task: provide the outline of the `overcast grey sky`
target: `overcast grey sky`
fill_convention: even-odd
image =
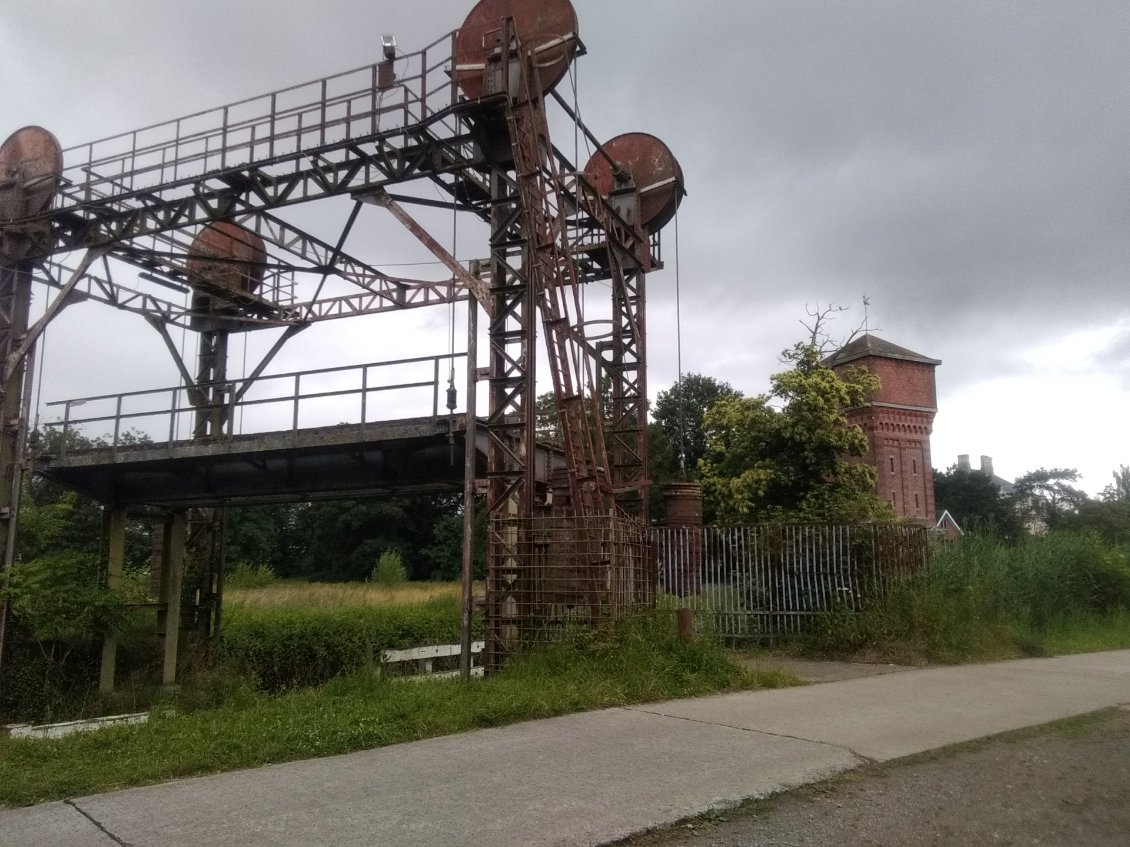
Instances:
[[[1130,420],[1130,65],[1130,4],[1123,2],[729,2],[574,0],[588,53],[576,66],[581,111],[598,138],[644,130],[664,139],[683,165],[689,194],[663,242],[667,268],[649,278],[652,394],[675,379],[675,285],[681,289],[682,369],[714,375],[749,393],[764,391],[780,350],[801,336],[805,308],[834,302],[854,307],[836,326],[845,333],[862,320],[861,298],[871,297],[871,322],[886,339],[944,361],[938,370],[939,410],[933,442],[934,465],[945,468],[961,453],[994,455],[998,473],[1010,478],[1040,466],[1079,467],[1086,490],[1098,492],[1119,463],[1130,463],[1125,421]],[[457,28],[473,4],[467,0],[331,0],[327,2],[110,0],[93,3],[0,0],[0,136],[33,122],[53,130],[65,147],[367,64],[379,58],[379,35],[393,32],[410,52]],[[48,342],[46,399],[172,383],[172,369],[156,373],[161,345],[141,322],[86,306],[69,308]],[[380,331],[333,329],[301,337],[281,368],[324,358],[331,364],[421,353],[406,340],[445,330],[445,314],[383,317]],[[409,261],[416,256],[374,223],[371,252],[383,262]],[[486,254],[472,227],[458,242],[461,257]]]

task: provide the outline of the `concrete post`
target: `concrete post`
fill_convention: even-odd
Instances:
[[[162,560],[164,594],[160,599],[167,605],[164,620],[162,685],[170,687],[176,683],[177,659],[181,614],[181,597],[186,547],[186,535],[187,515],[185,510],[178,510],[167,518],[163,535]]]
[[[126,519],[126,511],[124,507],[112,507],[104,513],[104,536],[107,540],[107,587],[112,592],[120,592],[124,565],[124,550]],[[115,633],[107,632],[104,638],[100,670],[99,693],[105,695],[113,693],[115,680],[117,639]]]

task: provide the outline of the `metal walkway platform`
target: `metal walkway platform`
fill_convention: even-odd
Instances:
[[[463,480],[465,418],[461,415],[418,418],[231,436],[215,439],[72,450],[61,456],[39,456],[35,471],[48,479],[108,504],[123,506],[143,504],[189,506],[296,501],[400,493],[462,492]],[[537,481],[544,482],[553,467],[564,467],[564,457],[550,447],[537,447]],[[486,435],[477,433],[477,477],[486,476]]]

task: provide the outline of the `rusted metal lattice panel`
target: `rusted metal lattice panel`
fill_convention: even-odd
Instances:
[[[488,524],[489,555],[517,554],[507,590],[488,593],[487,604],[511,650],[557,641],[574,627],[590,627],[612,622],[631,612],[654,606],[656,577],[647,531],[636,522],[613,516],[600,516],[584,520],[575,516],[556,515],[528,519],[495,517]]]
[[[742,526],[668,527],[650,529],[657,557],[659,586],[664,604],[694,609],[700,625],[730,640],[771,640],[802,631],[814,617],[836,609],[858,610],[868,598],[881,595],[893,581],[926,567],[928,538],[924,527],[873,524],[857,525],[823,524],[765,524]]]

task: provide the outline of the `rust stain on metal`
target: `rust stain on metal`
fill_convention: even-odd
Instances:
[[[684,193],[684,178],[680,165],[665,143],[653,135],[635,132],[617,136],[603,145],[604,154],[596,153],[585,166],[584,177],[606,198],[617,186],[609,157],[628,173],[640,194],[640,223],[649,232],[655,233],[672,219]]]
[[[267,255],[263,238],[237,224],[226,221],[216,221],[205,226],[192,242],[187,259],[187,268],[190,273],[200,277],[226,290],[252,293],[261,285],[264,275],[264,265]]]
[[[569,0],[481,0],[470,13],[456,34],[454,50],[454,76],[466,97],[476,100],[488,92],[484,81],[487,63],[501,54],[504,20],[511,17],[518,39],[525,49],[536,53],[543,93],[551,90],[565,74],[576,52],[577,15]]]
[[[53,134],[42,127],[28,126],[16,131],[0,147],[0,220],[12,221],[37,215],[46,209],[59,185],[63,162],[60,144]]]

